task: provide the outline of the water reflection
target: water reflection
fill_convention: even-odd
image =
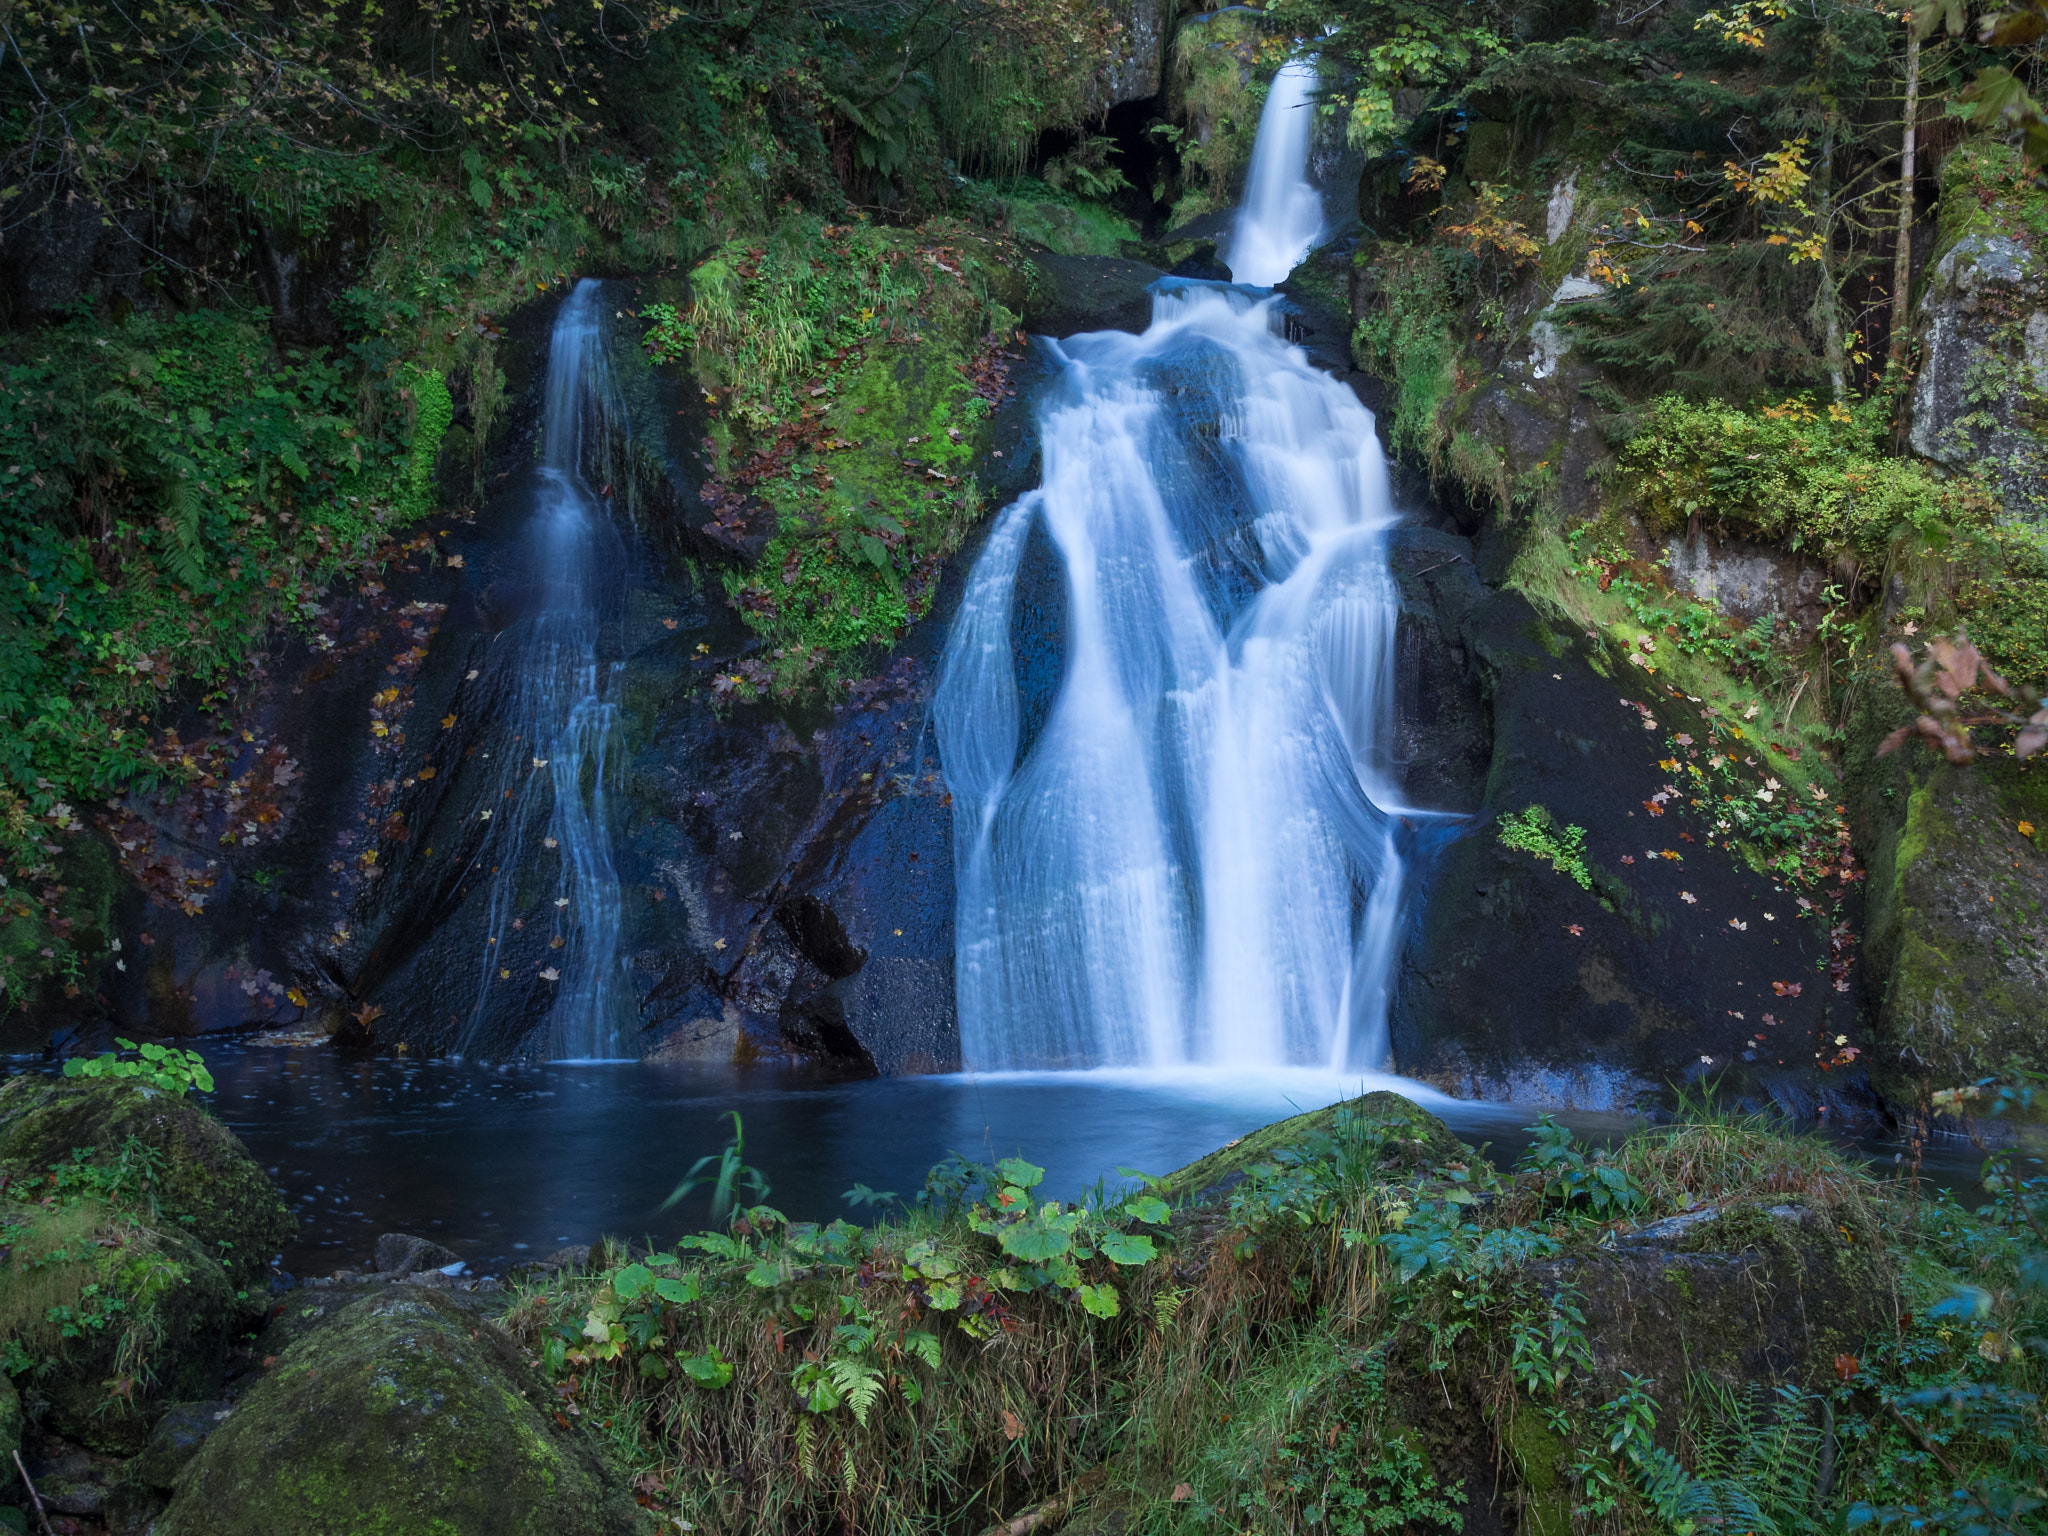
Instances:
[[[1522,1151],[1534,1110],[1448,1100],[1413,1082],[1307,1073],[1031,1073],[822,1082],[793,1072],[655,1066],[425,1062],[221,1044],[205,1050],[218,1087],[210,1105],[272,1173],[304,1222],[285,1266],[303,1275],[363,1263],[378,1233],[405,1230],[435,1237],[486,1272],[608,1234],[665,1238],[706,1224],[702,1196],[664,1215],[658,1206],[690,1163],[724,1145],[727,1109],[743,1115],[749,1157],[773,1184],[770,1202],[796,1220],[854,1216],[839,1198],[857,1181],[909,1196],[949,1150],[984,1160],[1018,1153],[1047,1168],[1047,1193],[1068,1199],[1124,1166],[1162,1174],[1278,1118],[1378,1086],[1412,1096],[1505,1166]],[[1936,1184],[1974,1183],[1977,1154],[1952,1148],[1930,1156],[1925,1175]],[[1617,1116],[1563,1115],[1585,1137],[1618,1137],[1639,1123]],[[1886,1173],[1894,1148],[1871,1145],[1871,1156]]]

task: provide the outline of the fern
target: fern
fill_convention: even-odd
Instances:
[[[201,505],[185,469],[180,476],[165,483],[164,512],[173,536],[163,547],[164,565],[175,580],[195,593],[205,590],[209,583],[204,560],[204,547],[200,525]]]
[[[834,1387],[862,1427],[866,1427],[868,1411],[882,1395],[884,1383],[881,1373],[874,1365],[857,1356],[835,1355],[827,1363],[827,1369]]]

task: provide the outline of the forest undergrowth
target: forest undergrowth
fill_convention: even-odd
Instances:
[[[1461,1530],[1474,1508],[1513,1506],[1533,1530],[1821,1532],[1861,1526],[2019,1532],[2043,1504],[2043,1181],[2007,1161],[1987,1170],[1991,1202],[1974,1212],[1904,1176],[1885,1181],[1836,1145],[1694,1098],[1670,1124],[1598,1148],[1545,1119],[1515,1169],[1498,1169],[1403,1099],[1380,1093],[1270,1128],[1167,1179],[1132,1174],[1070,1203],[1044,1199],[1036,1166],[951,1159],[905,1200],[857,1187],[847,1199],[885,1209],[870,1225],[793,1223],[771,1208],[760,1176],[728,1152],[711,1230],[663,1247],[614,1243],[591,1275],[545,1281],[517,1299],[506,1320],[555,1384],[558,1413],[601,1435],[633,1470],[644,1499],[678,1528],[897,1533],[1029,1528],[1066,1519],[1073,1530]],[[1756,1332],[1758,1303],[1701,1290],[1723,1254],[1747,1257],[1811,1313],[1798,1360],[1764,1380],[1733,1377],[1721,1329]],[[1632,1273],[1685,1297],[1694,1354],[1667,1353],[1665,1373],[1614,1292]]]

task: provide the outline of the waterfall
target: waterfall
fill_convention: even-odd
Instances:
[[[542,988],[548,1054],[557,1060],[613,1059],[629,1053],[634,1007],[620,952],[621,900],[611,843],[610,796],[618,706],[610,695],[620,667],[616,646],[604,643],[616,628],[624,561],[623,545],[601,498],[584,478],[588,429],[610,415],[617,401],[604,350],[599,281],[585,279],[565,298],[552,329],[533,511],[525,541],[527,611],[493,646],[490,664],[508,673],[509,732],[488,811],[497,829],[479,858],[491,878],[481,979],[464,1042],[466,1050],[479,1042],[492,998],[507,989]],[[528,958],[507,977],[514,945]]]
[[[933,721],[955,807],[958,990],[964,1062],[973,1069],[1199,1065],[1377,1070],[1387,1064],[1387,995],[1402,911],[1401,808],[1390,761],[1396,597],[1385,561],[1384,531],[1397,521],[1370,413],[1282,337],[1279,299],[1227,285],[1168,279],[1156,284],[1152,322],[1142,336],[1106,331],[1048,345],[1060,369],[1040,410],[1043,483],[1000,515],[963,593],[934,702]],[[1315,232],[1298,196],[1307,147],[1305,100],[1312,77],[1290,66],[1268,99],[1236,251],[1282,252],[1259,280],[1282,277]],[[1027,742],[1011,639],[1013,597],[1034,530],[1042,530],[1065,572],[1065,672],[1035,739]]]
[[[1307,180],[1306,167],[1314,120],[1312,101],[1319,77],[1314,63],[1298,59],[1283,66],[1273,80],[1261,116],[1243,202],[1232,230],[1228,254],[1231,273],[1235,282],[1268,288],[1285,280],[1322,234],[1323,212],[1321,196]]]

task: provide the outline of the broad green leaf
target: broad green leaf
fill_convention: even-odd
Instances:
[[[1109,1233],[1100,1240],[1100,1251],[1111,1263],[1121,1266],[1141,1265],[1155,1258],[1155,1249],[1151,1238],[1142,1235]]]
[[[781,1283],[783,1276],[781,1265],[771,1257],[763,1256],[747,1271],[746,1279],[749,1284],[764,1289],[774,1288]]]
[[[635,1262],[618,1271],[612,1278],[612,1289],[621,1301],[635,1301],[655,1286],[655,1276],[647,1267]]]
[[[715,1390],[726,1387],[733,1380],[734,1368],[732,1364],[724,1361],[715,1348],[691,1357],[678,1356],[678,1363],[684,1372],[700,1386]]]
[[[949,1311],[957,1309],[961,1303],[962,1293],[958,1286],[949,1283],[939,1282],[927,1286],[927,1304],[932,1310]]]
[[[905,1266],[912,1268],[921,1276],[928,1279],[944,1279],[957,1273],[957,1268],[938,1251],[935,1243],[929,1240],[922,1240],[911,1245],[905,1252]]]
[[[677,1248],[698,1249],[728,1260],[739,1258],[743,1251],[741,1245],[732,1238],[717,1233],[703,1233],[677,1238]]]
[[[1170,1220],[1170,1210],[1165,1201],[1153,1195],[1140,1195],[1124,1203],[1122,1210],[1135,1220],[1156,1225],[1164,1225]]]
[[[1120,1309],[1119,1296],[1114,1286],[1105,1283],[1078,1287],[1076,1295],[1083,1308],[1093,1316],[1105,1319],[1115,1317]]]
[[[1068,1252],[1072,1245],[1071,1234],[1033,1218],[1003,1229],[999,1243],[1005,1253],[1028,1263],[1043,1263]]]
[[[663,1277],[655,1281],[654,1292],[660,1299],[678,1305],[694,1302],[701,1297],[701,1287],[697,1272],[687,1272],[681,1279]]]
[[[1005,1183],[1027,1190],[1034,1188],[1044,1179],[1045,1170],[1018,1158],[1006,1158],[999,1162],[996,1169],[999,1176]]]

